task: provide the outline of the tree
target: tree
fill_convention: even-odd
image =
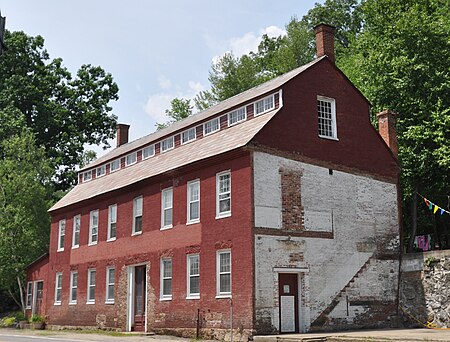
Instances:
[[[2,157],[0,161],[0,290],[6,291],[14,299],[16,303],[24,309],[24,291],[25,267],[38,257],[48,250],[50,218],[47,211],[50,206],[52,168],[48,162],[43,149],[36,147],[33,133],[24,128],[21,133],[5,139],[1,143]]]
[[[21,112],[24,122],[20,124],[30,128],[36,138],[36,143],[44,148],[55,174],[54,179],[59,189],[67,189],[76,182],[75,169],[81,163],[85,144],[109,146],[107,139],[115,137],[116,123],[116,116],[111,113],[110,101],[118,99],[118,87],[113,81],[112,76],[99,67],[88,65],[82,65],[74,78],[64,66],[61,58],[51,60],[48,53],[44,48],[44,40],[41,36],[31,37],[22,32],[5,32],[5,43],[7,49],[0,59],[0,120],[6,117],[12,117]],[[5,134],[1,128],[0,134]]]
[[[166,115],[171,119],[165,123],[156,123],[157,131],[168,126],[174,122],[184,119],[191,115],[193,107],[192,107],[189,99],[182,99],[174,98],[171,102],[171,108],[165,110]]]

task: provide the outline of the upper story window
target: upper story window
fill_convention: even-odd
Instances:
[[[81,216],[80,215],[76,215],[73,219],[73,231],[72,248],[75,248],[79,247],[80,233],[81,220]]]
[[[196,180],[187,183],[187,223],[194,223],[200,221],[200,180]]]
[[[26,303],[26,307],[27,309],[31,309],[32,305],[32,282],[28,282],[27,285],[27,292]]]
[[[98,178],[105,175],[106,173],[106,165],[102,165],[102,166],[96,168],[96,178]]]
[[[228,171],[217,174],[216,177],[216,212],[217,218],[229,216],[231,215],[231,173]]]
[[[83,172],[82,176],[83,180],[83,182],[86,182],[91,180],[92,178],[92,172],[91,170],[89,171]]]
[[[61,305],[62,286],[62,274],[63,273],[59,272],[57,274],[56,272],[55,287],[55,296],[54,305]]]
[[[219,130],[220,128],[219,118],[215,118],[203,124],[203,135],[205,136],[209,134],[213,133]]]
[[[127,166],[135,164],[137,161],[137,152],[133,152],[133,153],[128,154],[125,159],[125,165]]]
[[[171,300],[172,298],[172,259],[170,258],[164,258],[166,259],[161,259],[161,294],[160,298],[163,300]]]
[[[217,251],[217,296],[221,296],[230,297],[231,295],[231,251],[227,250]]]
[[[172,228],[172,224],[173,204],[173,191],[172,187],[167,189],[162,190],[162,211],[161,215],[162,217],[161,221],[162,225],[162,229],[171,228]]]
[[[173,136],[161,141],[161,152],[164,152],[170,150],[174,148],[174,138]]]
[[[120,169],[120,158],[119,158],[115,160],[111,162],[110,163],[110,172],[114,172]]]
[[[117,206],[115,203],[114,205],[110,205],[108,209],[108,226],[107,239],[108,241],[112,241],[116,239],[116,234],[117,214]]]
[[[242,121],[246,120],[246,107],[242,107],[240,108],[235,110],[229,113],[228,114],[228,125],[231,126]]]
[[[336,111],[335,106],[335,99],[319,96],[317,98],[318,123],[318,136],[324,138],[337,139]]]
[[[88,269],[88,277],[87,296],[87,304],[94,304],[95,302],[95,298],[96,278],[96,270],[94,269]]]
[[[89,240],[88,244],[91,245],[97,244],[98,238],[98,226],[99,222],[98,221],[98,216],[99,212],[98,210],[94,210],[90,212],[90,219],[89,236]]]
[[[133,199],[133,220],[132,235],[139,234],[142,232],[142,222],[143,202],[143,197],[141,196]]]
[[[78,278],[78,272],[74,271],[72,273],[71,271],[70,286],[70,298],[69,303],[72,304],[76,304],[77,302],[77,296]]]
[[[106,270],[106,299],[105,303],[109,304],[113,304],[114,303],[115,287],[115,268],[113,267],[108,267]]]
[[[182,132],[181,137],[181,143],[184,144],[190,141],[192,141],[196,139],[196,128],[194,127]]]
[[[187,298],[200,298],[200,256],[197,254],[193,255],[188,255],[187,260],[188,279],[187,280]]]
[[[59,221],[58,241],[58,246],[57,251],[64,251],[65,236],[66,220],[64,219]]]
[[[146,159],[151,157],[155,155],[155,146],[153,145],[152,145],[145,147],[142,151],[142,159]]]
[[[256,102],[255,105],[255,115],[258,115],[268,111],[274,108],[274,95],[271,95]]]

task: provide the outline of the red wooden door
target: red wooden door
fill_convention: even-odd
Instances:
[[[139,331],[145,331],[145,320],[146,298],[146,279],[145,281],[146,267],[144,266],[136,266],[135,269],[134,295],[134,329],[132,330]]]
[[[279,292],[280,314],[280,333],[298,333],[299,322],[298,311],[298,275],[295,273],[279,273]]]

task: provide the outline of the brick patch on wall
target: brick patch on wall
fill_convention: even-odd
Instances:
[[[304,231],[304,209],[301,202],[301,182],[302,172],[298,170],[288,170],[282,167],[279,171],[281,178],[282,211],[282,225],[283,229],[298,231]]]

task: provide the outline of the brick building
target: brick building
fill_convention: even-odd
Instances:
[[[296,332],[364,327],[388,326],[390,317],[396,315],[399,261],[399,167],[395,155],[383,139],[395,150],[395,118],[391,112],[380,113],[380,136],[369,121],[369,103],[334,64],[333,28],[321,24],[316,28],[317,58],[310,63],[161,130],[128,143],[128,125],[118,125],[118,147],[79,171],[79,184],[50,209],[52,220],[49,253],[28,267],[28,312],[46,315],[49,325],[93,326],[194,335],[198,326],[203,336],[228,339],[231,325],[235,339],[245,340],[256,333]]]

